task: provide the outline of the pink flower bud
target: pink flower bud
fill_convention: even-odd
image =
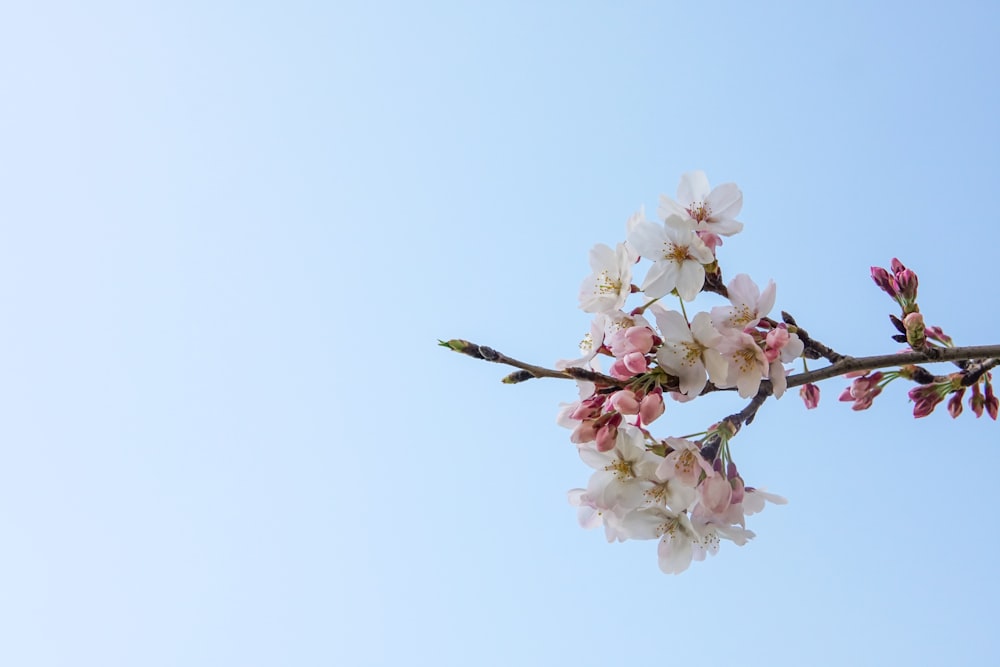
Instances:
[[[787,344],[790,338],[787,328],[783,323],[768,332],[765,338],[766,345],[765,356],[769,363],[774,361],[780,356],[780,352]]]
[[[909,269],[905,269],[895,275],[895,283],[899,294],[899,298],[908,303],[916,302],[918,283],[917,275]]]
[[[609,402],[612,408],[622,414],[634,415],[639,413],[640,404],[634,392],[626,389],[616,392],[611,395]]]
[[[583,444],[595,441],[597,433],[596,424],[595,420],[589,420],[581,423],[570,435],[570,441],[576,444]]]
[[[965,391],[964,387],[954,393],[947,404],[947,410],[952,418],[957,418],[962,413],[963,409],[962,400]]]
[[[888,272],[884,268],[878,267],[871,267],[871,275],[874,281],[881,289],[895,299],[897,294],[892,278]]]
[[[662,396],[658,391],[647,395],[640,401],[639,414],[643,424],[648,424],[660,417],[665,412],[665,406]]]
[[[615,447],[618,431],[617,425],[611,421],[600,428],[596,433],[597,450],[601,452],[609,451]]]
[[[812,383],[808,383],[802,386],[799,393],[807,409],[813,409],[817,407],[820,399],[820,390],[818,386]],[[850,391],[849,389],[845,392],[850,396]],[[840,400],[844,400],[842,395]]]
[[[979,383],[972,385],[972,390],[969,402],[969,406],[978,419],[982,416],[985,405],[985,400],[979,387]]]
[[[626,380],[636,375],[626,367],[623,359],[616,359],[609,369],[609,375],[617,379]]]
[[[651,350],[654,340],[654,335],[651,329],[642,325],[641,327],[632,327],[626,330],[625,335],[628,349],[627,352],[638,352],[642,354],[646,354]]]
[[[915,418],[919,418],[924,417],[932,413],[935,407],[943,400],[943,396],[941,392],[941,387],[935,384],[930,384],[926,385],[919,385],[908,392],[908,397],[916,403],[914,407],[913,414]]]
[[[998,408],[1000,408],[1000,402],[994,394],[989,376],[987,375],[984,383],[985,387],[985,407],[988,414],[994,421],[998,419]]]
[[[853,400],[854,402],[852,409],[856,411],[863,410],[869,408],[874,400],[882,391],[882,387],[879,383],[883,379],[884,375],[880,370],[870,375],[864,375],[855,379],[850,388],[842,393],[839,400],[844,401]],[[847,376],[852,376],[850,372]]]
[[[570,415],[571,419],[579,420],[596,419],[601,413],[604,401],[604,397],[595,395],[583,400],[580,404]]]
[[[646,372],[648,368],[647,361],[644,354],[639,352],[632,352],[624,356],[622,360],[624,365],[633,375]]]
[[[851,385],[851,394],[856,399],[866,396],[874,392],[878,384],[883,379],[883,373],[877,370],[875,373],[857,378]]]

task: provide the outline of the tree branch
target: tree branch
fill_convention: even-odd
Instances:
[[[878,369],[920,363],[967,361],[977,362],[974,379],[978,379],[984,373],[1000,364],[1000,345],[988,345],[945,348],[935,347],[917,352],[913,351],[866,357],[839,356],[839,361],[821,369],[788,376],[787,387],[791,388],[832,378],[856,371]],[[439,345],[478,359],[508,365],[522,370],[504,378],[505,383],[512,384],[532,378],[549,378],[583,380],[618,388],[627,388],[632,380],[622,380],[583,368],[550,369],[520,361],[490,348],[459,339],[439,341]],[[720,389],[708,384],[704,393]]]
[[[990,360],[984,363],[992,363],[991,368],[1000,363],[1000,345],[943,348],[930,348],[918,352],[914,351],[867,357],[844,357],[839,361],[824,368],[787,377],[787,386],[790,388],[839,376],[853,371],[872,370],[917,363]]]

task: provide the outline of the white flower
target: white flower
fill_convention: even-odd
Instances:
[[[651,308],[664,341],[655,356],[662,367],[679,378],[679,391],[689,397],[699,396],[706,383],[706,372],[713,383],[720,384],[726,381],[728,367],[721,355],[714,349],[723,336],[712,327],[710,315],[703,312],[696,314],[690,328],[680,312],[666,310],[655,303]]]
[[[604,452],[586,447],[579,448],[580,459],[597,471],[591,477],[585,494],[599,509],[626,511],[643,505],[645,491],[653,486],[653,480],[660,458],[645,449],[643,433],[638,429],[625,424],[619,428],[614,448]]]
[[[728,375],[725,383],[719,386],[729,387],[736,386],[739,394],[743,398],[748,398],[754,395],[758,390],[762,379],[768,375],[769,365],[763,350],[757,345],[752,336],[741,331],[731,329],[726,331],[717,348],[728,365]]]
[[[676,289],[682,300],[691,301],[702,290],[705,274],[704,265],[714,261],[714,255],[693,230],[693,223],[674,215],[661,226],[643,219],[637,221],[628,232],[627,241],[642,256],[655,262],[648,271],[641,288],[648,297],[659,298]]]
[[[762,317],[766,316],[774,305],[776,294],[776,287],[773,280],[769,282],[763,293],[747,274],[739,274],[732,279],[727,287],[728,297],[732,305],[715,307],[711,311],[713,325],[720,331],[727,329],[733,329],[742,330],[756,325]]]
[[[706,175],[701,171],[694,171],[683,174],[677,192],[678,202],[661,195],[658,213],[663,219],[676,215],[696,222],[695,230],[713,233],[724,236],[730,236],[742,230],[744,224],[734,219],[742,207],[742,193],[734,183],[726,183],[711,189]]]
[[[623,307],[631,290],[632,266],[637,260],[624,243],[619,243],[615,251],[603,244],[597,244],[590,250],[590,263],[593,273],[584,280],[579,293],[580,307],[586,312],[598,313],[618,310]]]
[[[698,443],[680,438],[668,437],[663,441],[673,449],[661,461],[656,471],[659,480],[676,480],[681,484],[693,488],[697,486],[702,475],[711,476],[715,474],[711,464],[702,457]]]

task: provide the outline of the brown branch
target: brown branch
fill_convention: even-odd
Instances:
[[[990,368],[1000,364],[1000,345],[943,348],[930,348],[925,350],[867,357],[844,357],[839,361],[824,368],[795,375],[788,376],[786,385],[790,388],[839,376],[851,372],[865,370],[873,370],[916,363],[982,360],[986,363],[994,362]]]
[[[909,352],[863,357],[840,356],[840,360],[822,369],[788,376],[787,387],[791,388],[832,378],[856,371],[878,369],[920,363],[967,361],[977,362],[971,370],[969,384],[973,383],[984,373],[1000,364],[1000,345],[943,348],[936,347],[917,352]],[[526,373],[517,372],[507,376],[504,381],[511,384],[534,378],[546,378],[584,380],[625,389],[633,380],[622,380],[583,368],[551,369],[523,362],[503,354],[491,348],[459,339],[448,341],[439,341],[439,345],[478,359],[512,366]],[[734,388],[720,388],[708,383],[702,393],[723,390],[731,390]]]

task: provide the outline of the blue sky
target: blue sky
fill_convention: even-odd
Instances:
[[[870,412],[855,413],[835,400],[845,383],[826,381],[820,409],[807,413],[794,395],[768,405],[732,445],[746,479],[790,499],[750,519],[757,538],[672,577],[659,573],[653,542],[607,545],[600,533],[581,530],[564,494],[590,475],[554,415],[576,389],[556,380],[503,386],[505,370],[437,348],[437,338],[463,337],[545,366],[574,353],[590,319],[575,306],[592,244],[621,242],[629,214],[674,192],[681,173],[694,169],[743,188],[745,231],[719,249],[725,270],[777,282],[777,303],[822,342],[854,356],[895,351],[887,316],[893,305],[869,280],[869,267],[898,257],[920,274],[922,312],[963,344],[998,343],[993,249],[1000,240],[991,203],[1000,172],[997,13],[992,3],[509,3],[38,3],[8,7],[0,29],[0,305],[0,663],[15,665],[598,665],[645,661],[789,665],[976,664],[996,656],[993,491],[1000,450],[995,422],[939,414],[913,421],[903,386],[891,386]],[[733,396],[667,407],[677,434],[697,430],[742,406]]]

